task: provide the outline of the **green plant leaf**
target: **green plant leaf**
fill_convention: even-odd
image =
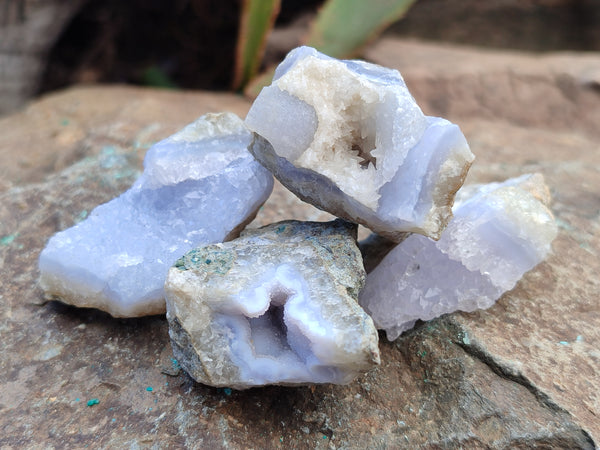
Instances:
[[[246,85],[248,81],[256,75],[263,57],[266,38],[273,26],[280,9],[280,4],[281,0],[243,0],[240,21],[236,53],[234,75],[232,85],[233,89],[239,89]]]
[[[402,17],[416,0],[328,0],[319,12],[308,37],[306,44],[330,56],[337,58],[349,58],[359,54],[363,46],[376,37],[388,26]],[[250,98],[254,98],[259,94],[261,89],[271,83],[275,68],[271,68],[248,83],[243,93]]]
[[[377,36],[388,26],[402,17],[416,0],[328,0],[321,9],[312,27],[306,44],[313,47],[330,56],[338,58],[344,58],[356,56],[365,44]]]
[[[271,84],[275,71],[276,66],[268,68],[264,73],[260,74],[251,80],[247,84],[244,89],[243,94],[247,97],[251,99],[255,99],[263,88]]]
[[[141,79],[143,85],[167,89],[175,89],[178,87],[167,74],[162,69],[157,66],[150,66],[144,70],[142,74]]]

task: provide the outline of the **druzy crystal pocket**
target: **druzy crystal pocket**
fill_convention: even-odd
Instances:
[[[443,119],[425,116],[409,92],[399,72],[361,61],[341,61],[326,56],[309,47],[301,47],[292,51],[277,69],[272,85],[263,89],[246,117],[246,124],[259,135],[250,150],[284,185],[302,199],[333,214],[364,225],[393,240],[400,240],[405,232],[415,232],[438,238],[449,219],[454,195],[460,186],[474,157],[463,135],[457,126]]]

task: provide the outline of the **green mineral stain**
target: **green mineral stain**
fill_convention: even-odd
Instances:
[[[65,118],[64,118],[60,121],[60,125],[63,126],[68,126],[70,123],[69,119]]]
[[[88,211],[84,209],[76,216],[75,221],[76,223],[82,221],[87,217],[88,213]]]
[[[468,335],[468,334],[464,333],[462,337],[462,341],[464,345],[470,345],[470,339]]]
[[[421,358],[425,357],[427,355],[427,351],[424,350],[420,352],[420,354]]]
[[[359,288],[347,286],[346,289],[347,294],[352,298],[357,300],[360,292],[360,290]]]
[[[235,258],[235,252],[230,250],[226,250],[216,246],[209,246],[205,247],[199,248],[190,251],[175,262],[174,266],[181,270],[193,270],[202,271],[207,273],[226,274],[231,268]]]
[[[565,341],[559,341],[559,344],[564,346],[568,346],[569,344],[569,342]]]
[[[283,233],[281,232],[285,231],[286,227],[285,225],[282,225],[278,226],[276,230],[274,231],[278,234]]]
[[[90,407],[94,406],[95,405],[99,404],[99,399],[95,398],[94,398],[87,401],[87,406]]]
[[[1,238],[0,239],[0,245],[7,246],[14,242],[14,241],[18,235],[18,233],[14,233],[14,234],[7,235]]]
[[[119,148],[114,146],[104,146],[101,150],[98,160],[101,167],[105,169],[123,169],[115,174],[115,179],[131,176],[134,172],[132,169],[128,167],[128,162],[126,157],[122,154],[118,153]]]
[[[125,169],[114,174],[114,177],[116,180],[124,178],[128,178],[136,174],[136,171],[132,169]]]
[[[153,388],[151,386],[147,386],[149,387],[146,387],[146,391],[151,392],[153,391]]]

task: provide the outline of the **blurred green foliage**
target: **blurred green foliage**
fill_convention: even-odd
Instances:
[[[416,0],[327,0],[318,13],[305,43],[332,57],[345,58],[356,56],[364,45],[376,37],[388,26],[402,17]],[[245,89],[246,96],[255,97],[265,85],[270,84],[275,69],[270,69],[264,74],[254,79],[264,55],[264,45],[268,34],[272,29],[279,7],[279,0],[245,0],[241,16],[234,89]]]
[[[159,67],[155,65],[151,66],[144,70],[141,76],[141,81],[143,85],[148,86],[157,87],[167,89],[176,89],[177,85],[173,82],[166,72]]]
[[[234,89],[238,89],[246,85],[257,73],[263,56],[266,39],[274,24],[276,18],[280,10],[280,0],[243,0],[241,13],[236,55],[234,74],[232,86]]]
[[[320,11],[312,27],[306,44],[313,47],[330,56],[338,58],[345,58],[356,56],[365,44],[376,37],[388,26],[402,17],[416,0],[328,0]]]

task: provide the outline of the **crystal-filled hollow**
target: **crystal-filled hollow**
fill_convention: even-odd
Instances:
[[[437,239],[450,218],[454,195],[461,185],[474,157],[460,129],[455,125],[443,119],[425,116],[409,92],[399,72],[361,61],[335,60],[305,46],[291,51],[277,69],[272,85],[263,89],[253,104],[246,118],[246,124],[258,134],[250,151],[289,189],[302,199],[337,216],[362,224],[393,240],[400,240],[404,232],[417,232]]]
[[[326,223],[286,221],[243,232],[240,238],[225,243],[196,248],[180,258],[169,272],[165,286],[167,301],[167,316],[175,356],[183,368],[197,381],[208,385],[241,389],[271,384],[284,385],[298,385],[314,383],[347,383],[379,362],[378,336],[372,320],[358,304],[357,299],[365,277],[360,253],[356,244],[356,225],[340,220]]]

